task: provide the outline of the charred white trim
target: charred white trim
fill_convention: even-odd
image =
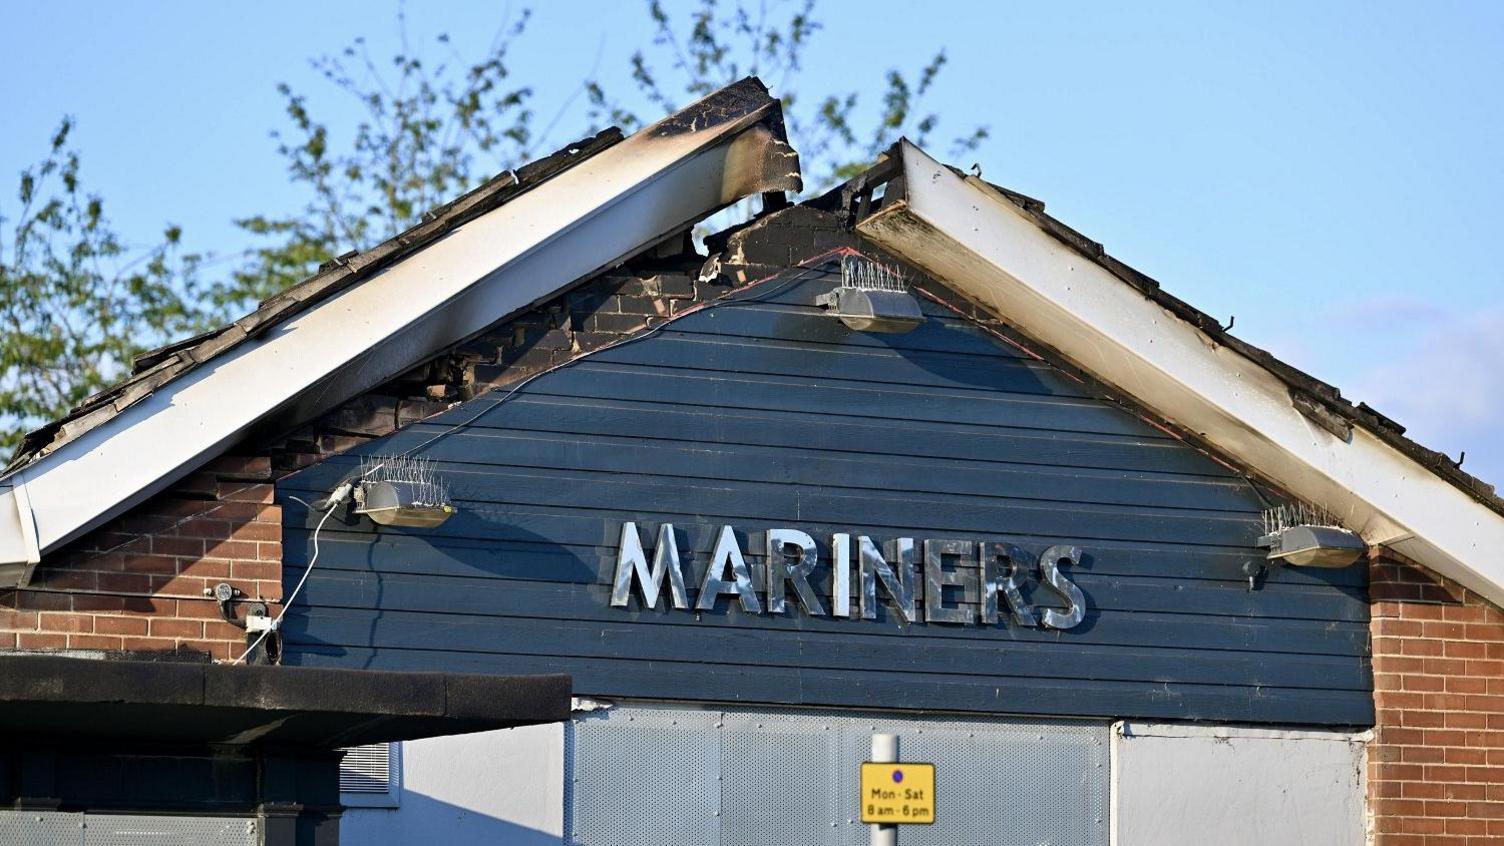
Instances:
[[[1226,347],[1040,229],[1011,202],[980,180],[959,176],[905,141],[900,152],[905,196],[858,224],[860,233],[970,297],[1043,346],[1297,496],[1332,512],[1370,543],[1387,545],[1499,604],[1504,602],[1504,518],[1361,427],[1355,427],[1348,442],[1304,415],[1292,404],[1288,385],[1260,365]]]
[[[762,94],[766,104],[731,103],[738,112],[683,123],[712,97],[585,160],[369,278],[172,381],[118,415],[25,468],[28,504],[11,492],[18,505],[0,515],[0,587],[17,585],[40,556],[89,531],[186,475],[272,415],[307,419],[589,276],[750,193],[797,188],[797,157],[758,123],[777,114],[776,102]],[[27,512],[34,518],[32,537],[25,534]]]
[[[40,557],[33,517],[23,478],[18,473],[10,479],[10,487],[0,487],[0,587],[27,583]]]

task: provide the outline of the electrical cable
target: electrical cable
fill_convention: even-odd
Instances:
[[[313,554],[303,574],[292,593],[282,602],[283,613],[269,624],[268,628],[237,658],[230,663],[233,665],[240,664],[275,631],[280,630],[280,624],[309,577],[318,559],[320,551],[319,542],[319,534],[324,525],[339,505],[349,497],[353,488],[353,483],[343,483],[331,496],[328,507],[316,526],[312,536]]]
[[[458,422],[416,445],[396,454],[395,458],[405,457],[474,422],[509,400],[534,380],[580,362],[592,356],[648,339],[682,318],[706,309],[762,304],[799,281],[816,273],[828,275],[838,272],[823,267],[829,257],[817,257],[820,265],[805,268],[756,297],[741,299],[726,299],[757,285],[764,284],[768,279],[758,280],[728,292],[721,298],[701,303],[672,317],[642,333],[624,338],[538,372],[527,377],[506,391],[500,398],[489,404],[467,419]]]
[[[430,438],[394,456],[402,458],[470,424],[509,400],[534,380],[597,354],[638,342],[653,336],[681,318],[708,308],[742,306],[764,303],[798,282],[817,273],[828,275],[837,272],[824,267],[829,255],[818,257],[819,264],[805,268],[757,296],[743,299],[730,299],[737,294],[769,280],[760,279],[728,292],[720,298],[696,305],[639,334],[622,339],[529,376],[510,388],[501,398],[487,405],[474,415],[449,427]],[[240,664],[274,632],[280,629],[281,622],[305,584],[319,557],[319,535],[325,523],[337,507],[350,497],[354,484],[362,480],[364,476],[341,483],[325,502],[327,506],[312,535],[313,554],[293,592],[282,601],[283,614],[270,623],[268,627],[231,665]],[[383,466],[379,464],[364,475],[368,475]],[[311,508],[308,503],[296,497],[291,497]]]

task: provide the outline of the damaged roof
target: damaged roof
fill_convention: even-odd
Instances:
[[[139,356],[128,379],[85,400],[66,416],[27,435],[0,480],[0,586],[25,582],[41,556],[115,516],[226,450],[257,427],[301,422],[467,341],[487,328],[608,269],[746,196],[800,190],[798,157],[786,142],[779,103],[756,78],[747,78],[709,95],[631,136],[610,128],[487,183],[424,216],[423,221],[370,250],[345,254],[237,322]]]
[[[622,130],[613,126],[512,171],[505,171],[452,201],[426,212],[418,224],[367,250],[349,252],[322,264],[315,274],[263,302],[249,314],[224,326],[136,355],[129,377],[84,399],[67,414],[24,435],[5,469],[7,473],[25,466],[114,417],[163,386],[245,342],[264,335],[270,329],[438,239],[459,226],[515,198],[622,140]]]
[[[496,176],[454,200],[426,212],[417,224],[368,250],[351,251],[324,263],[315,274],[261,303],[255,310],[230,324],[136,355],[129,377],[84,399],[65,415],[24,435],[3,472],[7,473],[23,467],[102,424],[170,382],[247,341],[258,338],[281,323],[433,243],[464,224],[511,201],[623,140],[622,130],[614,126],[566,145],[546,156]],[[721,89],[643,130],[652,137],[670,137],[700,132],[770,111],[778,142],[784,145],[781,115],[762,82],[751,76]],[[790,182],[786,166],[774,155],[759,159],[766,167],[750,176],[770,188],[799,190],[797,167]]]
[[[427,267],[402,278],[401,294],[381,306],[394,315],[372,336],[353,329],[320,382],[289,366],[289,356],[310,360],[325,347],[290,344],[282,360],[245,371],[275,387],[279,405],[256,410],[260,417],[308,412],[304,397],[344,399],[431,356],[482,328],[551,295],[745,195],[800,189],[797,155],[785,141],[779,104],[755,78],[729,86],[625,140],[618,129],[606,130],[496,179],[425,215],[421,223],[368,251],[345,254],[233,324],[138,356],[130,378],[85,400],[66,416],[27,435],[5,472],[0,500],[0,583],[16,555],[13,534],[26,534],[30,560],[118,512],[153,484],[165,484],[246,430],[227,426],[220,440],[182,444],[169,434],[127,436],[131,421],[100,431],[123,415],[185,414],[174,392],[257,345],[287,339],[287,330],[312,315],[325,334],[366,322],[372,303],[365,283],[390,287],[417,254],[462,266],[467,276],[457,282]],[[878,165],[809,205],[845,212],[848,224],[892,253],[946,281],[944,253],[968,238],[975,257],[999,245],[977,245],[985,218],[1004,206],[1031,224],[1032,240],[1014,248],[1040,257],[1061,245],[1164,311],[1143,317],[1146,322],[1167,312],[1200,334],[1204,344],[1231,351],[1254,365],[1242,375],[1263,372],[1282,384],[1278,405],[1348,444],[1357,430],[1374,438],[1493,513],[1504,517],[1504,503],[1489,485],[1463,471],[1451,459],[1404,436],[1405,429],[1362,403],[1354,405],[1337,390],[1229,333],[1218,320],[1164,291],[1156,281],[1110,256],[1101,245],[1046,214],[1042,202],[935,163],[908,142],[899,142]],[[72,444],[68,454],[93,462],[95,476],[132,477],[117,483],[129,496],[107,503],[105,495],[77,497],[78,482],[36,484],[63,462],[46,459]],[[1239,452],[1256,451],[1251,441],[1216,442],[1186,423],[1184,409],[1161,401],[1156,413],[1171,425],[1278,484],[1279,480]],[[946,226],[940,227],[908,208],[910,231],[900,232],[904,208],[917,192],[939,198],[949,190]],[[599,259],[541,259],[536,248],[576,237]],[[149,468],[132,453],[170,440],[174,454]],[[597,233],[576,234],[576,229],[599,225],[604,207],[619,216],[604,232],[618,238],[605,246]],[[1040,314],[998,313],[1025,335],[1035,335]],[[472,224],[503,220],[483,238],[472,233],[468,254],[454,246]],[[466,328],[418,326],[416,314],[436,323],[463,313]],[[1369,477],[1376,489],[1405,486],[1409,476]],[[925,186],[904,186],[908,168],[925,166]],[[55,526],[40,516],[49,509],[73,512]],[[961,188],[936,187],[948,180],[977,191],[959,202]],[[377,364],[370,352],[384,345],[398,347]],[[1132,397],[1134,388],[1094,374]],[[1098,312],[1098,324],[1111,323],[1117,316]],[[426,288],[447,286],[444,300]],[[510,283],[499,280],[503,267],[513,271]],[[564,199],[533,199],[542,190]],[[1210,403],[1223,412],[1237,404]],[[527,213],[512,209],[534,201]],[[1244,433],[1260,425],[1248,418]],[[1140,323],[1131,334],[1149,335]],[[430,299],[409,302],[409,293]]]

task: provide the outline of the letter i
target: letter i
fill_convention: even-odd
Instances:
[[[850,534],[838,533],[832,536],[832,580],[831,591],[833,616],[847,618],[851,617],[850,548]]]

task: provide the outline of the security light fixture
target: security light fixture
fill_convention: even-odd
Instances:
[[[368,460],[362,469],[361,480],[354,490],[355,513],[365,515],[380,525],[420,528],[431,528],[440,525],[456,511],[448,499],[447,487],[433,470],[431,460],[377,457]]]
[[[1346,567],[1358,561],[1367,550],[1367,544],[1355,533],[1339,526],[1331,515],[1303,506],[1297,505],[1270,509],[1264,513],[1265,533],[1257,542],[1258,547],[1269,549],[1268,558],[1273,561],[1299,566],[1334,568]]]
[[[817,296],[815,302],[855,331],[899,334],[909,332],[925,320],[918,302],[909,292],[905,278],[898,267],[879,264],[859,256],[845,256],[841,263],[842,283],[828,293]]]

